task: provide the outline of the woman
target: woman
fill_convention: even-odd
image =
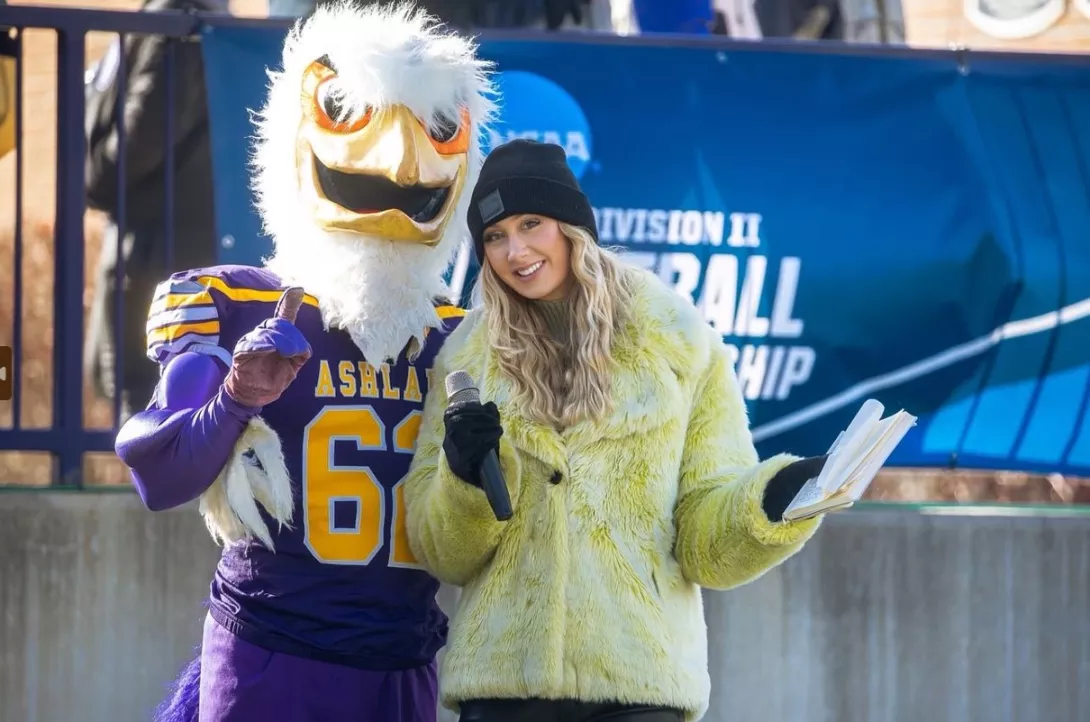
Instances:
[[[818,473],[824,460],[779,456],[759,463],[727,349],[692,306],[650,274],[627,266],[598,246],[594,214],[557,146],[518,140],[496,148],[486,160],[472,198],[468,221],[482,267],[483,307],[472,311],[446,342],[434,366],[435,385],[453,370],[465,370],[477,381],[484,403],[448,404],[437,390],[426,401],[415,457],[404,485],[408,539],[418,561],[442,581],[463,587],[440,678],[442,700],[467,722],[580,721],[675,722],[697,719],[707,709],[710,687],[700,587],[726,589],[750,581],[796,552],[817,527],[817,519],[784,524],[781,513],[805,481]],[[487,453],[497,452],[515,512],[510,521],[497,521],[482,490],[478,469]]]

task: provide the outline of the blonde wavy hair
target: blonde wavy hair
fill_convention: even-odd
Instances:
[[[571,270],[575,281],[570,300],[571,327],[568,344],[553,340],[543,315],[535,309],[533,303],[508,287],[485,261],[480,274],[484,316],[491,348],[500,369],[514,384],[516,403],[524,414],[538,422],[558,428],[566,428],[580,421],[600,419],[614,408],[610,382],[613,364],[612,343],[628,320],[632,294],[623,263],[614,252],[600,247],[586,228],[559,223],[560,231],[569,241]]]

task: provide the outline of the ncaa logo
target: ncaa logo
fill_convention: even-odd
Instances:
[[[528,139],[562,146],[566,150],[568,164],[577,179],[582,177],[591,159],[591,135],[589,125],[581,107],[571,95],[559,85],[539,75],[524,71],[503,71],[496,74],[495,82],[500,95],[500,107],[497,119],[490,127],[486,141],[486,151],[514,139]]]

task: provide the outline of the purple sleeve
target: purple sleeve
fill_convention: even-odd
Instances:
[[[115,443],[115,451],[131,470],[134,485],[147,508],[158,511],[179,506],[195,499],[210,487],[229,459],[248,422],[260,409],[245,407],[232,400],[224,391],[223,383],[227,370],[221,361],[207,354],[187,352],[173,357],[165,367],[152,404],[146,410],[132,416],[120,430]]]

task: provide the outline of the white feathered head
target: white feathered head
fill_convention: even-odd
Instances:
[[[313,15],[295,25],[285,41],[282,71],[269,73],[271,83],[266,106],[256,115],[257,143],[253,161],[257,199],[265,230],[274,240],[275,254],[265,263],[288,282],[299,283],[318,296],[326,324],[347,329],[368,356],[394,357],[408,338],[424,331],[416,325],[432,320],[431,298],[445,290],[441,280],[466,232],[466,206],[481,165],[484,129],[495,110],[489,63],[478,59],[473,41],[442,28],[436,19],[409,4],[358,6],[345,2],[318,8]]]

